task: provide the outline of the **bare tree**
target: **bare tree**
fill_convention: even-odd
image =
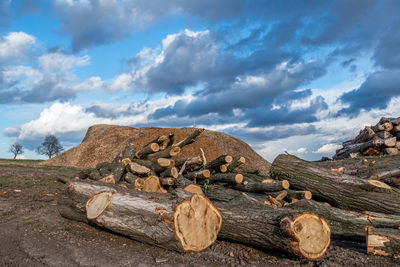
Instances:
[[[14,154],[14,158],[15,160],[17,156],[24,153],[23,148],[24,147],[20,144],[16,142],[11,145],[10,144],[9,152],[13,153]]]
[[[50,134],[46,136],[42,144],[38,147],[36,151],[39,154],[46,155],[50,158],[49,159],[56,155],[58,155],[63,149],[62,145],[61,145],[56,137],[56,136]]]

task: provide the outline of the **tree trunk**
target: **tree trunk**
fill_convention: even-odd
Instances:
[[[173,147],[166,148],[165,150],[154,153],[147,155],[147,159],[152,160],[159,158],[170,158],[178,155],[181,151],[181,149],[180,148],[176,146],[171,146]]]
[[[366,229],[367,235],[367,253],[376,255],[389,256],[395,258],[400,258],[400,229],[393,229],[377,228],[369,227]]]
[[[232,156],[226,155],[221,155],[221,156],[217,158],[210,162],[211,163],[206,164],[205,168],[209,170],[210,170],[211,173],[216,172],[220,172],[220,166],[228,163],[228,164],[232,162],[233,159]]]
[[[215,242],[222,223],[221,215],[212,203],[205,197],[197,194],[193,195],[183,191],[178,190],[176,195],[148,193],[131,190],[125,190],[116,186],[104,186],[93,183],[79,182],[70,182],[58,204],[58,208],[61,215],[67,218],[88,223],[93,223],[114,232],[128,236],[134,240],[176,251],[202,251]]]
[[[291,204],[285,207],[301,211],[306,211],[315,213],[325,218],[328,222],[332,230],[332,236],[336,239],[347,239],[359,241],[365,241],[365,227],[370,226],[382,228],[396,228],[400,227],[400,216],[390,215],[380,213],[368,212],[362,212],[362,213],[343,210],[333,207],[328,206],[316,201],[303,199]]]
[[[300,212],[288,209],[278,208],[274,208],[267,206],[263,208],[255,208],[239,205],[233,206],[231,202],[213,202],[222,214],[223,224],[219,237],[229,240],[263,248],[277,250],[282,250],[310,260],[316,260],[324,256],[330,244],[330,228],[327,222],[321,217],[315,214],[307,212]]]
[[[286,179],[281,181],[277,181],[274,183],[262,183],[248,182],[246,185],[244,181],[242,184],[240,184],[234,185],[234,189],[246,192],[257,192],[261,193],[266,192],[274,192],[284,190],[289,188],[289,183]]]
[[[274,161],[271,167],[271,175],[280,179],[287,179],[290,183],[291,187],[295,189],[311,191],[315,199],[325,201],[334,206],[344,209],[360,211],[365,211],[365,210],[390,214],[400,215],[400,191],[376,180],[364,180],[357,177],[346,175],[340,175],[329,170],[303,160],[291,155],[286,155],[280,154]]]

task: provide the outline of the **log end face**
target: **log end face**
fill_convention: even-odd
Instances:
[[[317,215],[312,213],[304,212],[296,217],[293,221],[287,217],[282,219],[281,224],[288,228],[286,229],[290,235],[292,235],[298,242],[292,242],[292,249],[295,254],[301,257],[311,260],[316,260],[324,256],[330,244],[331,236],[331,230],[329,225],[325,219]]]
[[[87,201],[86,206],[86,215],[88,220],[96,220],[104,211],[107,208],[111,201],[113,194],[113,192],[108,191],[106,192],[101,192],[94,195]]]
[[[305,191],[304,194],[304,199],[311,200],[312,199],[312,195],[311,191]]]
[[[244,178],[242,174],[237,174],[235,177],[235,182],[239,184],[242,183],[243,179]]]
[[[222,224],[222,217],[220,213],[208,198],[201,195],[195,194],[188,200],[181,202],[176,208],[174,215],[174,224],[176,236],[182,247],[183,251],[202,251],[214,243],[221,228]]]
[[[191,193],[196,194],[204,195],[204,194],[200,186],[198,185],[192,184],[190,184],[184,188],[184,190]]]
[[[290,185],[290,183],[286,180],[282,180],[282,188],[286,190],[289,189]]]

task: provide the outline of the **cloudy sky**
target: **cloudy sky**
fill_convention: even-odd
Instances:
[[[60,0],[46,1],[0,0],[0,158],[12,157],[8,150],[11,143],[18,142],[25,146],[25,158],[41,158],[33,151],[48,133],[56,135],[66,149],[79,144],[89,126],[101,123],[133,126],[186,127],[196,126],[227,133],[246,141],[260,154],[270,161],[278,154],[286,150],[306,159],[313,160],[332,155],[342,142],[355,136],[361,127],[376,123],[381,116],[400,116],[400,0],[304,0],[246,0]]]

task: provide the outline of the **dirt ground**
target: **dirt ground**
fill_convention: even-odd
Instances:
[[[274,251],[267,251],[219,240],[205,251],[198,253],[187,253],[183,254],[143,244],[89,225],[69,220],[60,216],[57,210],[57,196],[64,186],[57,178],[74,178],[79,170],[74,168],[37,165],[40,161],[18,160],[0,160],[0,266],[400,266],[400,261],[380,256],[365,255],[365,245],[346,241],[333,242],[324,258],[314,262],[299,260],[291,256]]]

